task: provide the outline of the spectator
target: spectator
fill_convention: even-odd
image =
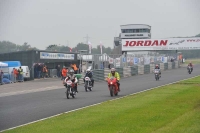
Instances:
[[[111,64],[110,65],[109,63],[108,68],[111,69]]]
[[[4,74],[2,70],[1,69],[0,76],[0,84],[3,84],[3,76]]]
[[[40,64],[38,64],[37,69],[38,74],[37,72],[38,76],[39,79],[41,76],[41,69],[42,69]]]
[[[23,77],[23,68],[22,70],[21,65],[18,70],[19,74],[19,80],[20,82],[24,82]]]
[[[77,66],[75,65],[77,64],[73,64],[74,70],[74,74],[77,74],[78,70]]]
[[[60,77],[61,75],[61,70],[60,65],[57,65],[56,67],[57,73],[57,77]]]
[[[62,70],[62,79],[65,79],[67,76],[68,71],[66,67],[64,66]]]
[[[14,69],[14,83],[17,82],[17,78],[19,73],[18,73],[17,69]]]
[[[16,83],[16,79],[15,68],[13,68],[12,72],[10,73],[12,73],[11,77],[11,81],[14,83]]]
[[[83,72],[82,71],[82,65],[80,63],[79,68],[79,73]]]
[[[43,69],[43,78],[48,77],[48,70],[46,66],[44,64]]]

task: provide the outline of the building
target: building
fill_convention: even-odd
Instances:
[[[69,67],[71,63],[79,65],[80,63],[80,59],[78,59],[77,54],[79,53],[67,52],[56,52],[52,51],[36,50],[31,50],[27,51],[21,51],[8,53],[4,53],[0,54],[0,61],[20,61],[23,67],[24,66],[28,66],[31,70],[31,75],[30,73],[31,79],[34,79],[34,64],[37,63],[41,63],[47,65],[48,69],[55,69],[58,64],[62,67],[62,66],[66,66]]]
[[[122,53],[121,46],[121,40],[124,39],[150,39],[151,37],[151,26],[144,24],[128,24],[126,25],[122,25],[120,26],[121,30],[121,34],[120,32],[119,37],[114,37],[114,47],[113,54],[120,54]]]

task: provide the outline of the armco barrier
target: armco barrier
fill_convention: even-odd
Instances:
[[[160,63],[160,68],[162,72],[164,69],[164,63]]]
[[[168,63],[164,63],[164,70],[167,70],[168,68]]]
[[[150,65],[144,65],[144,74],[146,74],[150,73]]]
[[[168,62],[168,69],[172,69],[172,62]]]
[[[144,75],[144,65],[138,65],[138,74],[142,75],[143,73]]]
[[[48,73],[50,77],[57,77],[57,69],[48,69]]]
[[[131,75],[131,68],[130,67],[126,67],[124,68],[123,69],[123,77],[130,77]]]
[[[134,75],[138,75],[138,66],[129,67],[131,68],[131,75],[133,76]]]
[[[155,68],[155,64],[150,64],[150,73],[153,73]]]
[[[175,69],[175,62],[172,62],[172,69]]]

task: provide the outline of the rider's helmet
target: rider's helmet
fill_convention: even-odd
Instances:
[[[74,74],[74,70],[72,69],[71,70],[70,68],[69,73],[71,76]]]
[[[90,69],[88,69],[87,68],[86,73],[89,73],[90,71]]]
[[[115,72],[115,68],[111,68],[111,73],[114,74]]]

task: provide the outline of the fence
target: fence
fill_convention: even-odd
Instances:
[[[113,67],[117,68],[128,67],[132,67],[136,65],[140,67],[139,68],[141,71],[139,73],[143,74],[143,65],[144,67],[145,72],[144,73],[146,73],[148,72],[150,68],[148,65],[153,64],[157,64],[166,63],[170,62],[171,58],[173,58],[172,56],[164,55],[156,55],[152,56],[148,55],[136,55],[132,54],[122,55],[111,55],[104,54],[100,55],[80,55],[82,64],[82,70],[85,71],[90,65],[94,71],[96,69],[101,69]],[[166,64],[161,66],[162,70],[167,69],[168,69],[168,65],[167,67]],[[172,68],[176,67],[173,64]],[[119,70],[121,73],[122,74],[121,70],[119,68]]]
[[[130,67],[116,68],[116,70],[120,75],[121,78],[126,77],[128,77],[136,75],[141,75],[151,73],[153,73],[154,67],[155,69],[155,64],[151,64],[147,65],[140,65],[136,66],[136,65]],[[106,68],[105,69],[101,70],[103,69],[97,69],[93,70],[94,78],[95,81],[103,81],[108,75],[109,72],[110,74],[110,69]],[[178,61],[176,61],[172,63],[171,62],[165,63],[160,63],[159,65],[161,69],[161,71],[164,71],[169,69],[167,68],[174,69],[179,68],[179,64]]]

